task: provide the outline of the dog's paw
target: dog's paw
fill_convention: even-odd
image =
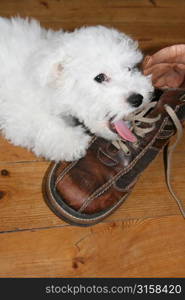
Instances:
[[[72,139],[70,144],[66,144],[65,147],[64,151],[65,152],[61,153],[61,157],[60,160],[72,161],[77,160],[85,156],[86,152],[88,148],[91,137],[88,135],[79,133]]]
[[[36,141],[35,146],[32,150],[34,151],[36,155],[45,157],[47,159],[57,161],[65,160],[66,161],[71,161],[76,160],[84,156],[89,145],[91,138],[89,135],[88,136],[80,126],[75,128],[66,128],[63,132],[60,128],[56,128],[56,130],[50,131],[43,131],[39,137],[41,137]]]

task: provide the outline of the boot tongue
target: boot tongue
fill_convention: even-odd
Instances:
[[[115,127],[115,129],[120,136],[124,139],[131,142],[136,142],[137,140],[136,138],[130,130],[126,124],[123,120],[119,120],[113,123]]]

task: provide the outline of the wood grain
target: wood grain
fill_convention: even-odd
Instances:
[[[121,207],[112,215],[100,224],[90,228],[79,228],[68,225],[53,214],[44,202],[42,192],[42,181],[49,162],[20,147],[15,147],[0,136],[0,276],[15,277],[48,277],[119,277],[185,277],[185,262],[184,258],[185,236],[185,223],[176,204],[169,194],[165,184],[162,152],[140,177],[131,195]],[[174,1],[170,0],[124,0],[47,0],[43,1],[35,0],[0,0],[0,16],[8,16],[17,15],[34,17],[41,21],[42,25],[56,29],[62,28],[70,30],[83,25],[92,25],[101,24],[115,27],[139,40],[139,44],[145,53],[151,53],[165,46],[185,42],[184,28],[185,22],[184,16],[185,6],[185,0]],[[184,137],[176,150],[173,159],[172,184],[179,197],[185,200],[184,174],[185,158],[184,154],[185,142]]]
[[[41,158],[36,157],[32,152],[27,150],[27,149],[16,146],[13,145],[4,138],[1,135],[0,137],[0,150],[1,148],[0,155],[0,163],[10,164],[8,163],[12,162],[16,163],[18,162],[39,161],[43,161],[43,159]]]
[[[185,246],[185,230],[184,221],[181,216],[171,216],[152,219],[123,221],[97,225],[91,228],[75,228],[71,226],[54,229],[38,230],[26,232],[18,232],[6,234],[1,234],[0,255],[1,276],[13,277],[50,277],[54,276],[59,277],[118,277],[176,277],[185,275],[184,264],[184,253],[182,250]]]

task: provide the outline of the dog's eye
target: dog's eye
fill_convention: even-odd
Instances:
[[[132,71],[131,67],[127,67],[127,69],[130,73],[131,69]]]
[[[102,73],[98,75],[93,79],[99,83],[101,83],[106,80],[106,75]]]

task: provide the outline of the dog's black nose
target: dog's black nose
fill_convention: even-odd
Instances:
[[[134,93],[130,95],[127,99],[127,100],[129,103],[130,104],[134,107],[138,107],[142,104],[143,96],[140,94],[139,94]]]

